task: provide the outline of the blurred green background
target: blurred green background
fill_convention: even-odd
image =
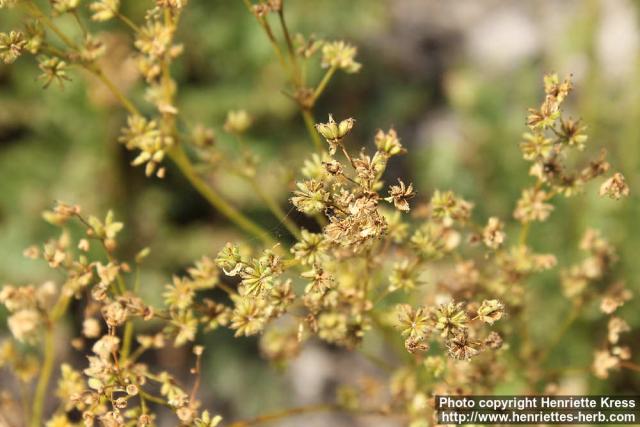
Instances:
[[[338,74],[317,107],[316,118],[354,116],[358,124],[352,142],[371,145],[375,129],[395,126],[410,154],[392,164],[391,174],[413,180],[420,197],[427,199],[434,188],[451,189],[477,204],[475,214],[480,220],[492,215],[509,218],[520,191],[530,181],[518,147],[525,125],[526,108],[539,104],[543,73],[573,74],[576,89],[566,109],[589,124],[587,151],[594,154],[606,147],[613,167],[624,173],[631,188],[631,198],[618,203],[598,198],[595,184],[583,196],[560,202],[548,223],[533,226],[531,243],[537,251],[557,253],[561,267],[579,259],[577,241],[587,227],[599,228],[619,249],[618,275],[639,295],[640,205],[636,189],[640,187],[640,60],[640,3],[629,0],[541,0],[519,1],[481,0],[353,0],[285,1],[291,30],[330,39],[344,39],[357,45],[363,68],[357,76]],[[61,90],[56,85],[41,91],[34,60],[24,57],[12,66],[0,65],[0,281],[8,283],[40,283],[51,276],[46,266],[22,258],[23,248],[48,238],[56,231],[41,220],[41,212],[58,200],[81,204],[85,212],[103,213],[111,207],[126,224],[123,251],[132,255],[147,244],[153,251],[143,271],[144,291],[153,299],[172,275],[203,254],[212,254],[239,234],[201,199],[172,167],[164,180],[146,179],[141,169],[128,166],[133,156],[116,142],[126,115],[91,77],[72,72],[73,82]],[[245,108],[257,119],[247,138],[262,158],[266,188],[285,205],[290,185],[290,167],[300,167],[311,146],[295,105],[281,92],[286,80],[263,33],[240,0],[191,0],[183,19],[179,39],[186,47],[173,72],[179,84],[178,104],[186,129],[200,122],[215,129],[223,147],[234,144],[221,130],[227,110]],[[301,400],[310,399],[292,375],[281,375],[258,358],[255,340],[233,340],[221,331],[208,338],[213,348],[205,370],[216,404],[236,414],[249,416],[266,407],[279,407],[289,403],[292,389]],[[606,336],[606,324],[595,308],[579,320],[551,363],[587,366],[592,361],[593,335]],[[570,307],[562,295],[557,270],[536,283],[545,299],[532,302],[531,311],[540,313],[532,328],[539,340],[565,316]],[[286,231],[263,209],[250,188],[234,177],[218,175],[217,186],[255,219],[285,237]],[[580,376],[582,392],[640,391],[639,378],[615,373],[608,382]],[[117,24],[101,26],[114,41],[122,71],[130,67],[129,34]],[[322,364],[336,356],[315,348],[294,370],[309,366],[322,374]],[[140,22],[148,2],[122,0],[127,15]],[[141,82],[128,77],[117,83],[129,88],[140,105],[144,106]],[[640,326],[640,315],[633,300],[621,313],[634,328]],[[0,14],[1,32],[18,26],[16,13]],[[640,353],[638,331],[627,337]],[[238,405],[237,396],[254,396]],[[73,32],[73,22],[60,21]],[[180,358],[167,358],[180,367]]]

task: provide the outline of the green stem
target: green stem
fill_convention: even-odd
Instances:
[[[31,417],[30,422],[30,427],[37,427],[41,426],[45,397],[53,369],[55,356],[54,324],[64,314],[68,306],[70,300],[69,296],[63,293],[60,296],[52,309],[45,328],[43,344],[43,360],[34,397]]]
[[[297,225],[293,222],[272,197],[264,191],[262,189],[254,177],[250,177],[249,180],[250,184],[256,193],[268,207],[274,215],[287,229],[291,234],[299,240],[301,239],[301,232]]]
[[[545,361],[564,336],[569,330],[573,323],[578,319],[582,305],[581,303],[575,303],[572,308],[571,312],[570,312],[562,325],[558,330],[555,336],[546,344],[545,349],[538,359],[540,361],[537,363],[541,364]]]
[[[378,367],[382,369],[386,372],[392,372],[394,368],[390,363],[378,356],[374,354],[368,352],[363,349],[358,349],[358,352],[364,357],[374,364]]]
[[[192,184],[200,194],[225,216],[242,229],[254,235],[267,244],[274,244],[274,240],[269,236],[267,232],[248,218],[234,208],[219,195],[205,184],[197,174],[193,171],[193,167],[181,148],[177,147],[170,154],[171,159],[176,163],[178,167],[185,176]],[[86,69],[94,74],[98,79],[102,81],[118,100],[128,111],[131,115],[141,115],[139,111],[135,106],[117,87],[104,73],[101,68],[93,64],[82,64]],[[31,14],[42,20],[44,24],[60,37],[63,42],[71,48],[77,49],[77,45],[60,30],[55,25],[41,10],[32,0],[25,3],[29,6]]]
[[[243,0],[244,3],[247,9],[256,19],[265,32],[277,56],[279,61],[284,69],[288,71],[288,66],[280,48],[277,42],[269,24],[264,17],[257,16],[253,11],[253,6],[250,0]]]
[[[337,66],[333,66],[328,69],[320,82],[314,92],[313,97],[313,104],[319,98],[327,86],[337,69]]]
[[[72,13],[82,33],[83,37],[87,38],[88,33],[87,29],[82,20],[77,10],[73,10],[73,12]]]
[[[136,33],[140,33],[140,28],[135,24],[127,17],[126,16],[119,13],[116,13],[117,18],[121,20],[124,23]]]
[[[140,390],[140,394],[145,400],[173,409],[165,400],[159,397],[150,394],[144,391]]]
[[[276,243],[265,229],[258,225],[232,206],[214,191],[196,174],[190,161],[183,150],[180,146],[176,146],[170,151],[169,156],[175,163],[185,177],[200,194],[213,206],[241,229],[250,234],[258,238],[266,244],[271,245]]]
[[[292,40],[284,16],[284,3],[279,11],[278,15],[281,26],[285,39],[293,68],[293,79],[296,85],[298,86],[302,85],[302,77],[298,63]]]
[[[518,242],[520,246],[525,246],[527,242],[529,230],[530,228],[530,222],[525,222],[522,226],[519,233]]]
[[[130,353],[133,336],[134,329],[133,322],[130,318],[125,325],[123,336],[123,341],[122,350],[120,356],[120,364],[125,366]]]
[[[257,17],[258,21],[264,30],[281,65],[285,70],[289,70],[289,66],[288,66],[284,56],[277,41],[269,24],[265,18]]]
[[[323,147],[322,142],[315,128],[315,120],[311,111],[303,108],[301,111],[307,130],[313,141],[314,145],[318,151],[322,151]]]
[[[259,238],[264,242],[271,245],[274,241],[269,237],[267,232],[248,218],[234,208],[211,188],[196,174],[190,161],[180,146],[176,146],[169,155],[182,173],[200,194],[213,206],[230,220],[242,229]],[[95,74],[110,90],[123,106],[133,115],[140,115],[140,112],[100,69],[96,67],[93,67],[88,69]]]
[[[96,76],[112,93],[127,111],[132,115],[141,116],[140,112],[134,105],[104,73],[99,67],[92,65],[85,65],[85,68]]]
[[[45,398],[45,396],[52,373],[55,355],[55,346],[53,325],[49,324],[46,328],[44,336],[43,348],[44,354],[41,370],[35,392],[31,418],[30,423],[30,427],[38,427],[42,425],[42,416]]]
[[[337,405],[323,404],[319,404],[317,405],[312,405],[289,409],[259,416],[252,419],[241,421],[237,421],[230,424],[229,427],[246,427],[253,426],[301,414],[322,412],[340,410],[340,409]]]
[[[28,13],[35,17],[43,22],[45,26],[52,30],[66,45],[74,49],[78,48],[76,44],[62,32],[42,10],[32,0],[28,0],[26,4],[28,8]]]

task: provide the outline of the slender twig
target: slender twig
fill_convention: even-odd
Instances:
[[[374,364],[378,367],[387,372],[392,372],[394,368],[392,365],[382,358],[374,354],[368,352],[363,349],[358,349],[358,352],[364,357]]]
[[[298,86],[302,86],[303,82],[301,72],[298,63],[296,54],[293,45],[293,41],[290,35],[284,16],[284,0],[278,13],[279,20],[282,30],[287,46],[289,54],[290,59],[293,67],[292,76],[294,80]]]
[[[292,84],[298,92],[305,87],[304,75],[297,65],[297,58],[286,22],[282,9],[278,14],[293,66],[293,71],[285,59],[266,18],[256,16],[257,20],[265,32],[283,69],[288,73]],[[306,128],[316,149],[322,152],[323,146],[321,139],[315,130],[315,121],[312,111],[313,105],[318,96],[321,94],[333,73],[333,70],[328,77],[326,74],[319,86],[315,91],[316,95],[312,95],[310,105],[302,105],[296,97],[292,97],[298,101]],[[248,11],[255,16],[250,0],[243,0]]]
[[[350,163],[354,170],[357,170],[355,163],[342,143],[340,143],[340,148],[344,155]]]
[[[78,25],[81,30],[83,37],[87,38],[88,33],[87,28],[83,22],[77,10],[75,8],[72,12],[72,13]]]
[[[196,354],[196,363],[194,371],[195,379],[195,381],[190,394],[190,400],[194,402],[201,383],[201,353],[202,355],[201,351],[199,354]]]
[[[527,241],[528,235],[530,228],[530,222],[526,221],[528,222],[523,223],[519,233],[518,240],[518,244],[521,246],[525,246]]]
[[[43,24],[55,33],[65,44],[74,49],[78,49],[78,46],[58,28],[51,20],[32,0],[28,0],[25,4],[28,8],[27,12],[36,18],[43,22]]]
[[[190,161],[180,146],[176,146],[170,151],[169,155],[193,187],[220,212],[228,218],[244,231],[255,236],[261,240],[266,244],[271,245],[276,243],[267,231],[249,219],[243,214],[237,210],[223,199],[214,191],[196,174]]]
[[[140,390],[140,395],[146,399],[146,400],[173,409],[173,407],[167,403],[164,399],[161,398],[148,393],[144,391]]]
[[[332,411],[337,411],[342,410],[337,405],[325,404],[318,404],[314,405],[311,405],[288,409],[255,417],[251,419],[233,422],[227,427],[246,427],[258,425],[277,420],[303,414]]]
[[[129,318],[125,324],[123,336],[123,342],[122,349],[120,353],[120,364],[125,365],[128,359],[131,347],[134,329],[133,321]]]
[[[55,356],[55,349],[54,330],[52,325],[47,325],[44,333],[43,350],[44,351],[42,365],[34,396],[30,426],[33,427],[38,427],[41,425],[45,396],[52,373]]]
[[[278,58],[281,65],[284,69],[289,70],[289,67],[274,35],[270,25],[266,19],[262,17],[257,17],[258,21],[264,30],[276,55]]]
[[[620,364],[621,367],[637,372],[640,372],[640,365],[636,364],[632,362],[626,361],[621,361]]]
[[[543,352],[538,359],[538,363],[542,364],[548,357],[551,353],[554,348],[559,344],[561,340],[568,331],[575,321],[578,319],[582,305],[581,303],[575,303],[572,308],[567,317],[563,323],[557,331],[556,335],[547,343],[545,348]]]
[[[315,147],[318,151],[322,151],[323,145],[321,140],[315,128],[316,123],[314,118],[312,112],[308,109],[303,108],[301,111],[306,128],[313,142]]]
[[[246,180],[255,192],[258,197],[264,202],[275,218],[279,220],[291,234],[299,240],[301,237],[301,233],[299,228],[296,223],[291,220],[286,212],[282,209],[274,198],[268,193],[263,190],[258,181],[254,175],[245,173],[241,168],[237,168],[232,166],[231,169],[237,175]],[[241,135],[236,134],[236,139],[241,150],[245,153],[249,153],[250,151]]]
[[[284,225],[291,234],[299,240],[301,237],[301,233],[299,228],[288,216],[271,196],[262,189],[254,177],[251,177],[247,179],[256,193],[267,206],[278,220]]]
[[[326,72],[322,79],[316,88],[313,95],[313,102],[314,104],[321,95],[327,86],[333,76],[337,70],[337,66],[331,66]]]
[[[176,164],[181,172],[201,195],[222,214],[244,231],[257,237],[265,243],[272,245],[274,241],[263,228],[258,225],[232,206],[214,190],[206,184],[202,180],[194,171],[193,166],[180,147],[170,151],[169,156]],[[131,115],[142,115],[136,107],[108,77],[96,63],[90,63],[81,65],[96,76],[111,92]],[[30,13],[43,21],[48,28],[55,32],[66,45],[73,49],[77,49],[75,43],[64,34],[40,9],[32,0],[25,3],[30,6]]]
[[[59,296],[56,303],[52,309],[49,317],[46,321],[43,343],[43,360],[33,400],[32,412],[29,425],[32,427],[38,427],[42,425],[42,419],[45,397],[54,366],[55,356],[55,338],[54,340],[55,331],[54,327],[55,323],[66,311],[70,299],[68,295],[64,293]]]
[[[140,28],[127,17],[124,15],[118,12],[116,12],[116,17],[129,27],[136,33],[140,33]]]

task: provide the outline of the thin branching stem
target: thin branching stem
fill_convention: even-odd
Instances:
[[[228,203],[216,192],[208,185],[203,180],[195,171],[191,162],[186,155],[183,149],[178,145],[171,150],[169,155],[185,177],[198,192],[218,211],[229,219],[241,229],[250,234],[258,238],[264,243],[268,245],[272,245],[276,242],[270,235],[270,233],[258,225]]]
[[[117,14],[116,12],[116,17],[136,33],[140,33],[140,28],[127,17],[124,15],[118,12]]]
[[[321,140],[315,128],[316,123],[311,110],[303,108],[301,111],[305,125],[306,129],[310,136],[317,151],[322,151],[323,145]]]
[[[69,296],[65,294],[61,294],[52,310],[45,326],[43,341],[43,359],[38,380],[34,394],[32,410],[29,427],[38,427],[42,425],[42,419],[45,399],[54,366],[56,349],[55,342],[55,323],[65,314],[69,301]]]
[[[287,229],[291,234],[299,240],[301,237],[301,232],[298,226],[292,221],[288,215],[269,194],[262,189],[254,177],[247,178],[251,186],[258,196],[267,206],[273,214]]]
[[[315,90],[313,96],[313,101],[314,105],[317,100],[322,94],[326,88],[331,79],[337,70],[337,66],[331,66],[326,72],[318,85]]]
[[[311,405],[293,408],[288,409],[268,414],[261,415],[254,418],[242,421],[237,421],[230,424],[229,427],[247,427],[254,426],[277,420],[291,417],[303,414],[324,412],[333,411],[339,411],[340,409],[337,405],[325,404],[318,404],[314,405]]]
[[[30,422],[30,427],[37,427],[41,426],[45,397],[52,372],[55,358],[55,351],[54,328],[52,324],[50,324],[45,328],[43,342],[43,357],[42,364],[34,396],[32,411]]]
[[[170,152],[169,156],[178,167],[181,172],[200,194],[215,208],[223,215],[242,230],[258,238],[265,243],[270,245],[274,243],[268,232],[236,209],[214,190],[203,181],[194,171],[193,165],[181,148],[177,147]],[[96,63],[81,64],[96,76],[110,91],[130,114],[141,116],[140,111],[108,77]],[[30,13],[43,21],[46,26],[56,33],[65,44],[71,48],[77,50],[77,45],[60,30],[41,10],[33,1],[28,1]]]

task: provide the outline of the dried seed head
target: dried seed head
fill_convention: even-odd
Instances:
[[[337,146],[341,144],[342,140],[353,128],[355,124],[355,119],[350,118],[343,120],[338,123],[334,120],[332,115],[330,113],[328,123],[320,123],[315,125],[316,129],[320,135],[324,137],[327,142],[329,143],[331,156],[336,153]]]
[[[489,348],[496,350],[501,348],[503,344],[503,340],[501,336],[496,332],[492,331],[489,335],[484,341],[484,345]]]
[[[384,199],[389,202],[393,202],[394,205],[398,210],[408,212],[410,209],[409,200],[416,196],[413,190],[413,185],[409,184],[407,187],[402,180],[398,179],[399,185],[394,185],[390,187],[389,194],[390,196]]]
[[[612,199],[618,200],[623,197],[627,197],[630,191],[628,186],[624,177],[621,173],[616,173],[608,179],[601,185],[600,190],[600,196],[607,196]]]
[[[490,217],[487,224],[483,230],[482,234],[483,242],[486,246],[492,249],[496,249],[500,247],[503,243],[506,237],[506,235],[503,230],[505,225],[496,217]]]
[[[389,157],[405,153],[406,149],[402,146],[395,130],[391,129],[386,133],[381,130],[378,131],[375,136],[375,144],[378,150],[384,154]]]
[[[501,318],[504,312],[504,305],[497,300],[493,299],[494,300],[484,300],[479,308],[477,313],[480,320],[485,323],[492,324]]]

